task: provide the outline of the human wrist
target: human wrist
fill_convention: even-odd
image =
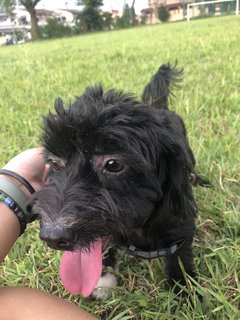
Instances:
[[[0,227],[0,264],[9,251],[12,246],[19,236],[20,232],[20,226],[19,221],[16,215],[13,214],[11,209],[4,204],[4,203],[0,202],[0,222],[1,220]]]
[[[32,212],[28,210],[28,201],[30,197],[29,191],[27,195],[26,188],[20,182],[10,176],[0,175],[0,201],[4,203],[6,206],[10,208],[17,217],[21,228],[20,235],[25,231],[26,225],[36,219],[36,216]]]

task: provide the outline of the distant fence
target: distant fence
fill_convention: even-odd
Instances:
[[[215,0],[213,1],[204,1],[200,2],[188,3],[185,4],[186,8],[186,17],[188,22],[191,18],[200,18],[206,16],[217,16],[229,14],[234,14],[238,15],[239,13],[239,2],[240,0]]]

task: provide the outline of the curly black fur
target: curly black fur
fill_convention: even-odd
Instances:
[[[90,87],[66,109],[61,99],[57,99],[55,106],[56,112],[45,117],[42,140],[46,151],[46,159],[52,165],[47,185],[35,195],[33,210],[39,214],[41,222],[41,236],[52,248],[72,250],[79,248],[89,248],[90,244],[100,237],[111,237],[117,247],[133,245],[144,250],[152,250],[163,247],[167,247],[179,239],[185,239],[184,244],[172,255],[167,255],[167,268],[171,283],[175,280],[184,283],[184,278],[179,263],[179,257],[187,273],[193,276],[192,242],[195,231],[195,220],[196,208],[193,196],[190,176],[194,169],[195,161],[189,145],[184,124],[180,116],[168,110],[167,101],[171,87],[178,83],[182,71],[169,65],[162,65],[144,90],[142,101],[139,101],[133,96],[114,89],[104,92],[101,86]]]

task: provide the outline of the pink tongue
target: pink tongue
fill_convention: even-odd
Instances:
[[[85,297],[88,297],[92,292],[96,286],[102,273],[102,244],[100,239],[91,245],[90,252],[85,252],[81,250],[75,251],[76,252],[65,251],[62,258],[60,265],[60,277],[63,283],[65,288],[69,291],[74,294],[80,294]]]

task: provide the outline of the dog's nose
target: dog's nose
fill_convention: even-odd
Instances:
[[[73,242],[73,235],[69,230],[63,229],[58,226],[50,224],[41,224],[40,238],[48,244],[48,246],[54,249],[65,250],[70,250],[72,246]]]

